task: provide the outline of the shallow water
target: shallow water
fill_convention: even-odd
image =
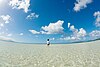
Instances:
[[[7,42],[0,42],[0,67],[100,67],[100,41],[96,41],[92,42],[86,43],[71,44],[61,45],[63,44],[55,45],[54,44],[48,47],[49,46],[43,45],[36,45],[22,44]]]

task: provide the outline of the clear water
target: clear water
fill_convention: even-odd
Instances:
[[[96,41],[94,42],[84,43],[80,43],[76,44],[78,43],[67,45],[69,44],[65,45],[60,44],[58,45],[54,45],[54,44],[48,47],[49,46],[43,45],[37,45],[21,44],[9,42],[0,42],[0,67],[100,67],[100,41]]]

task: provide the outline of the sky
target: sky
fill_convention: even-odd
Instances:
[[[7,40],[12,40],[17,42],[34,43],[46,43],[46,40],[49,39],[50,39],[51,43],[66,43],[80,41],[84,41],[91,40],[95,39],[100,38],[100,0],[0,0],[0,39]]]

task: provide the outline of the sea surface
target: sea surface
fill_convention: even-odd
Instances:
[[[39,45],[26,44],[10,42],[0,41],[0,67],[100,67],[100,40],[96,41],[90,42],[81,43],[69,44],[57,44],[59,45],[51,44],[50,46],[42,45],[39,44]]]

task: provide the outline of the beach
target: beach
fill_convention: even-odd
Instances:
[[[79,43],[67,44],[52,44],[49,46],[48,46],[45,44],[24,44],[9,42],[0,41],[0,67],[100,67],[100,40],[96,41],[90,42]]]

